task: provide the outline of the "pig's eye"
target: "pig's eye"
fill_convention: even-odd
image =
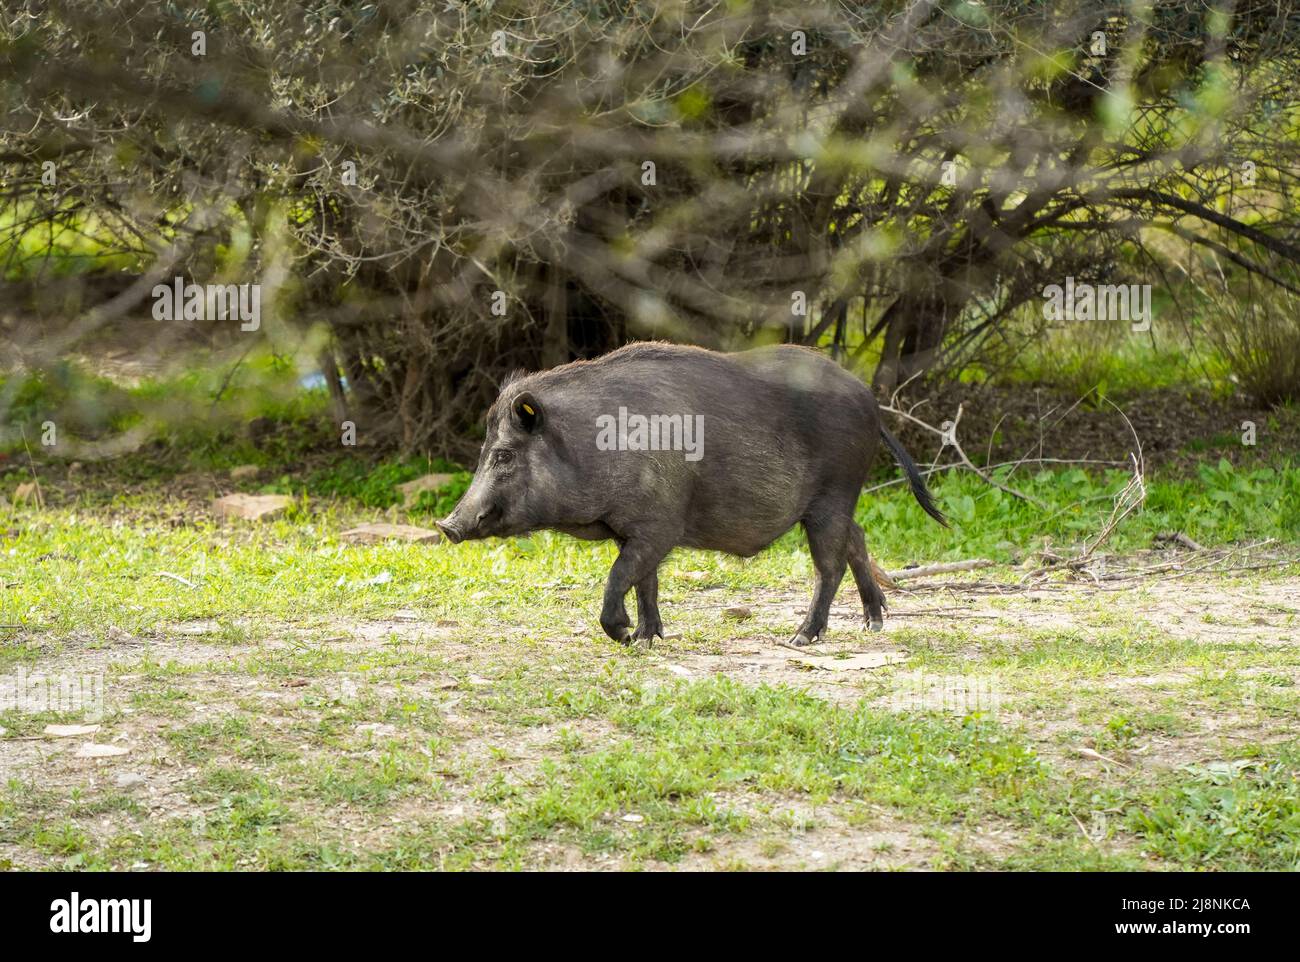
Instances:
[[[514,459],[514,452],[507,449],[503,449],[495,452],[492,459],[494,465],[501,466],[510,464]]]

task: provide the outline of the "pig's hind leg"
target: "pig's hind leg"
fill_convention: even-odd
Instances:
[[[823,509],[813,511],[804,521],[816,575],[814,594],[805,620],[790,643],[795,646],[809,645],[817,641],[826,628],[828,622],[830,606],[845,572],[849,548],[849,527],[855,527],[851,513]]]
[[[848,543],[848,564],[854,576],[869,624],[870,630],[879,631],[883,629],[883,611],[886,605],[883,593],[873,575],[862,529],[855,522],[851,522]]]

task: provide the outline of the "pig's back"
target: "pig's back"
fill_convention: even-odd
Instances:
[[[804,518],[810,502],[828,490],[851,490],[854,497],[865,477],[874,448],[875,428],[868,419],[873,401],[867,387],[830,360],[807,349],[783,345],[730,354],[659,343],[634,344],[581,366],[590,399],[609,414],[624,405],[630,413],[703,415],[703,454],[697,462],[686,461],[680,452],[654,452],[653,483],[634,501],[652,512],[681,508],[684,544],[752,555]],[[661,490],[672,503],[657,503]]]

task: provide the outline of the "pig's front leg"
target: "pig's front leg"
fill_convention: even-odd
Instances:
[[[634,638],[625,604],[625,595],[635,585],[639,586],[648,578],[654,578],[654,592],[648,596],[657,623],[657,567],[669,550],[645,539],[630,538],[621,543],[619,556],[612,567],[607,580],[600,619],[601,626],[609,637],[620,642],[631,642]],[[638,601],[642,592],[638,587]],[[643,623],[646,612],[642,609]],[[648,624],[647,629],[657,627]]]

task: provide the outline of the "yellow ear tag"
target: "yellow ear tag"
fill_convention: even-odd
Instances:
[[[533,408],[526,404],[522,404],[522,408],[527,414],[531,416],[535,416],[535,412]]]

